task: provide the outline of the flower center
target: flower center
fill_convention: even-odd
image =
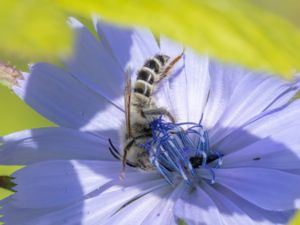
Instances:
[[[210,182],[214,184],[215,178],[213,169],[220,166],[222,163],[222,155],[216,151],[212,151],[209,147],[209,143],[207,131],[200,124],[185,122],[187,123],[173,123],[164,121],[161,116],[151,122],[150,125],[152,132],[152,136],[143,147],[148,152],[151,162],[170,184],[174,184],[178,177],[182,177],[188,184],[192,185],[200,179],[198,171],[202,169],[207,169],[211,174],[211,178]]]

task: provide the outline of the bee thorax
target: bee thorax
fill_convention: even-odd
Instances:
[[[151,132],[149,124],[151,121],[148,120],[152,119],[147,116],[147,117],[142,114],[142,111],[132,111],[131,114],[131,122],[130,120],[131,132],[133,137],[137,137],[143,134],[149,136],[151,136]],[[139,110],[141,109],[136,109]]]
[[[139,109],[140,111],[143,108],[148,108],[150,106],[151,102],[151,97],[148,97],[137,92],[133,92],[135,93],[132,93],[131,98],[131,107],[133,107],[133,109],[131,110],[135,111]]]

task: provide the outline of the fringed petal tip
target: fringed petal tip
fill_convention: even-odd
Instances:
[[[80,28],[84,27],[84,26],[80,21],[73,17],[69,17],[67,21],[70,26],[74,28]]]

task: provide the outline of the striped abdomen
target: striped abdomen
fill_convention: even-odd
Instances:
[[[154,58],[147,60],[141,70],[139,70],[137,75],[137,79],[134,86],[134,93],[139,93],[147,97],[151,96],[152,95],[153,87],[160,77],[164,67],[169,59],[169,57],[165,55],[156,55]]]

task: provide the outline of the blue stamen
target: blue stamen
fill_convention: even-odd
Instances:
[[[222,163],[222,154],[216,151],[211,151],[209,147],[208,132],[199,124],[189,122],[183,123],[173,123],[164,121],[161,116],[150,123],[152,134],[152,138],[147,141],[142,147],[149,153],[150,161],[166,179],[170,184],[174,184],[175,179],[180,175],[190,186],[198,177],[197,170],[204,169],[210,170],[211,178],[211,183],[215,183],[215,174],[213,169],[220,167]],[[188,128],[183,130],[183,126]]]
[[[211,173],[211,177],[210,184],[214,184],[215,182],[215,174],[212,168],[208,168],[209,172]]]

